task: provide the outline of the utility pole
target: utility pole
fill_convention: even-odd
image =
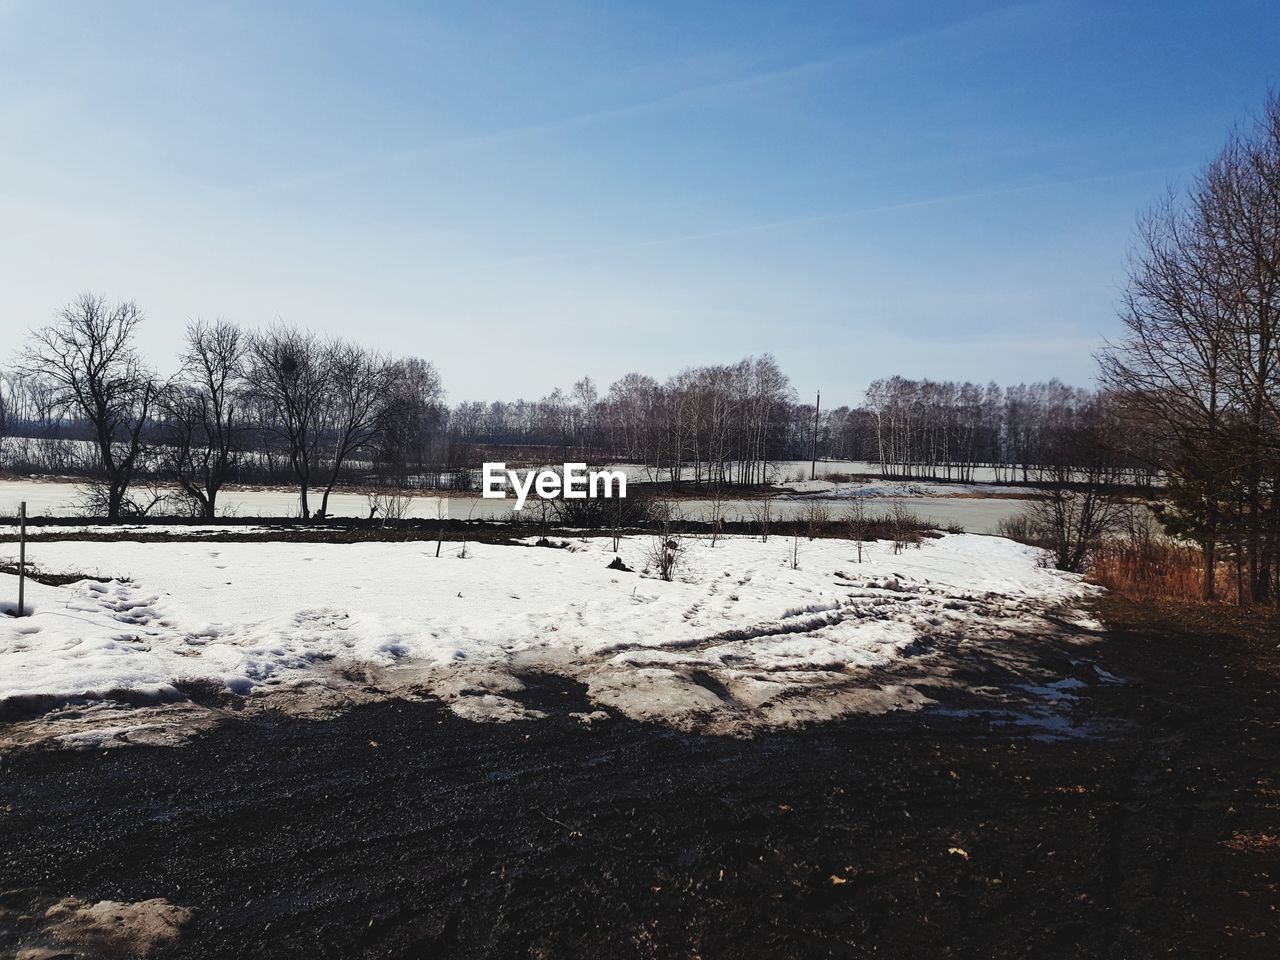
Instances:
[[[811,452],[811,480],[816,480],[816,456],[820,401],[820,389],[816,394],[814,421]]]

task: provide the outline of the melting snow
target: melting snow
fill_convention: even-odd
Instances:
[[[613,555],[608,538],[571,543],[568,549],[492,545],[447,543],[437,559],[434,542],[330,544],[272,542],[238,543],[53,542],[32,545],[28,560],[49,572],[80,571],[108,578],[52,587],[28,582],[29,618],[0,620],[0,711],[15,713],[92,700],[176,701],[196,687],[299,703],[308,692],[346,687],[386,695],[427,694],[440,697],[465,718],[511,720],[541,716],[519,703],[521,672],[547,670],[581,680],[596,706],[684,727],[730,731],[824,719],[855,711],[916,707],[924,700],[916,691],[873,678],[875,670],[928,651],[932,639],[986,636],[1043,625],[1042,614],[1085,593],[1079,579],[1038,566],[1035,550],[1000,538],[952,534],[894,555],[886,542],[867,545],[860,565],[852,542],[837,540],[800,541],[798,570],[789,568],[791,543],[784,539],[689,540],[676,582],[606,569]],[[625,538],[619,552],[629,566],[643,571],[649,539]],[[0,596],[16,594],[15,577],[0,575]]]

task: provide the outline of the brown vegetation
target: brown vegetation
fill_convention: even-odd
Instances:
[[[1196,548],[1169,542],[1138,545],[1125,541],[1117,540],[1108,542],[1094,550],[1087,573],[1090,580],[1127,599],[1149,601],[1197,602],[1204,596],[1204,568]]]

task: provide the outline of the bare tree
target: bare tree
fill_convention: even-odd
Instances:
[[[197,320],[188,325],[180,373],[160,393],[160,404],[166,415],[161,463],[183,492],[195,503],[201,516],[211,519],[216,516],[218,494],[236,466],[242,435],[239,401],[247,340],[239,328],[223,321],[209,322]]]
[[[768,542],[773,519],[772,508],[772,499],[765,497],[749,508],[751,518],[757,525],[762,542]]]
[[[397,482],[405,483],[412,471],[418,484],[423,485],[429,459],[434,461],[432,483],[439,483],[438,469],[439,459],[434,448],[448,413],[443,403],[443,388],[439,374],[431,363],[417,358],[405,358],[395,363],[390,376],[390,386],[381,445],[383,464],[390,468]]]
[[[1216,591],[1215,571],[1220,549],[1235,555],[1240,602],[1272,600],[1280,584],[1280,97],[1272,96],[1253,130],[1236,133],[1183,197],[1172,196],[1141,222],[1124,311],[1125,338],[1108,346],[1100,358],[1105,379],[1132,420],[1152,425],[1159,441],[1147,451],[1155,468],[1168,473],[1168,491],[1156,512],[1169,532],[1198,543],[1204,564],[1204,596],[1212,600]]]
[[[1048,549],[1057,569],[1082,572],[1090,555],[1106,537],[1116,531],[1127,510],[1126,501],[1115,493],[1119,475],[1106,451],[1111,441],[1107,433],[1115,431],[1099,406],[1082,413],[1080,421],[1061,425],[1050,442],[1054,463],[1045,470],[1047,478],[1043,491],[1028,507],[1027,515],[1033,535]]]
[[[1214,599],[1216,554],[1222,536],[1220,508],[1234,465],[1224,445],[1229,404],[1227,389],[1230,334],[1211,270],[1204,269],[1196,227],[1170,198],[1140,221],[1138,247],[1135,251],[1122,319],[1128,332],[1125,340],[1109,346],[1099,358],[1105,382],[1114,389],[1131,417],[1139,416],[1161,425],[1167,435],[1165,464],[1177,490],[1185,490],[1204,503],[1203,521],[1196,533],[1205,564],[1205,598]]]
[[[344,464],[351,455],[372,445],[385,424],[395,367],[383,356],[346,341],[335,341],[326,347],[324,369],[327,383],[325,393],[326,426],[332,437],[329,474],[323,493],[317,517],[326,517],[328,501]]]
[[[615,554],[619,552],[622,536],[623,514],[623,501],[621,497],[612,499],[609,506],[612,549]]]
[[[250,393],[260,408],[263,432],[283,443],[291,469],[299,485],[300,511],[304,519],[311,516],[308,497],[322,425],[323,406],[326,393],[326,351],[324,345],[312,334],[279,324],[250,338],[247,351],[247,375]]]
[[[723,534],[723,529],[725,521],[725,489],[719,478],[712,480],[711,487],[707,503],[709,508],[706,517],[709,527],[708,539],[710,546],[714,548]]]
[[[437,522],[437,544],[435,554],[436,559],[440,557],[445,523],[448,518],[449,509],[448,502],[444,497],[437,496],[435,499],[435,511]]]
[[[32,333],[32,341],[22,355],[27,366],[54,383],[57,406],[84,417],[92,427],[97,461],[105,487],[104,504],[108,520],[118,520],[126,508],[128,490],[138,468],[143,445],[143,433],[156,393],[155,379],[138,356],[134,344],[134,333],[143,316],[131,300],[109,305],[104,297],[85,293],[64,307],[57,322]]]
[[[856,543],[857,555],[857,561],[860,565],[863,561],[864,543],[868,538],[871,523],[862,499],[853,499],[845,511],[843,518],[850,539]]]

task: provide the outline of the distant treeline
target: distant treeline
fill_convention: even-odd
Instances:
[[[817,457],[871,462],[885,475],[971,480],[976,464],[993,468],[998,478],[1027,480],[1063,456],[1062,432],[1103,403],[1097,394],[1053,382],[1012,387],[895,379],[874,382],[862,407],[821,409],[799,401],[790,381],[770,355],[687,369],[664,381],[638,373],[627,374],[601,393],[589,376],[534,401],[446,403],[442,379],[433,364],[419,358],[390,358],[346,340],[328,340],[286,325],[251,332],[224,321],[190,324],[177,376],[160,383],[135,348],[134,337],[142,316],[136,305],[84,294],[65,307],[58,322],[35,332],[19,363],[0,376],[0,458],[8,471],[74,474],[97,482],[100,512],[111,517],[145,512],[158,502],[154,484],[177,485],[198,515],[215,516],[218,491],[227,482],[296,483],[307,515],[323,515],[334,486],[352,484],[471,489],[478,463],[503,449],[507,459],[545,459],[635,463],[672,484],[752,485],[774,479],[773,463]]]
[[[565,451],[592,450],[614,459],[645,465],[674,481],[677,464],[685,480],[754,483],[762,480],[764,465],[782,460],[808,460],[816,452],[818,458],[870,462],[885,476],[972,480],[977,467],[989,468],[1001,480],[1029,482],[1068,453],[1062,442],[1065,433],[1104,413],[1104,396],[1054,381],[1009,387],[893,378],[872,383],[861,406],[824,409],[800,402],[774,361],[768,356],[728,366],[692,368],[662,383],[641,374],[628,374],[599,398],[590,379],[579,381],[569,395],[558,390],[538,401],[459,403],[448,420],[455,442],[491,445],[526,445]],[[1144,465],[1129,442],[1114,451],[1116,464],[1144,477]]]

